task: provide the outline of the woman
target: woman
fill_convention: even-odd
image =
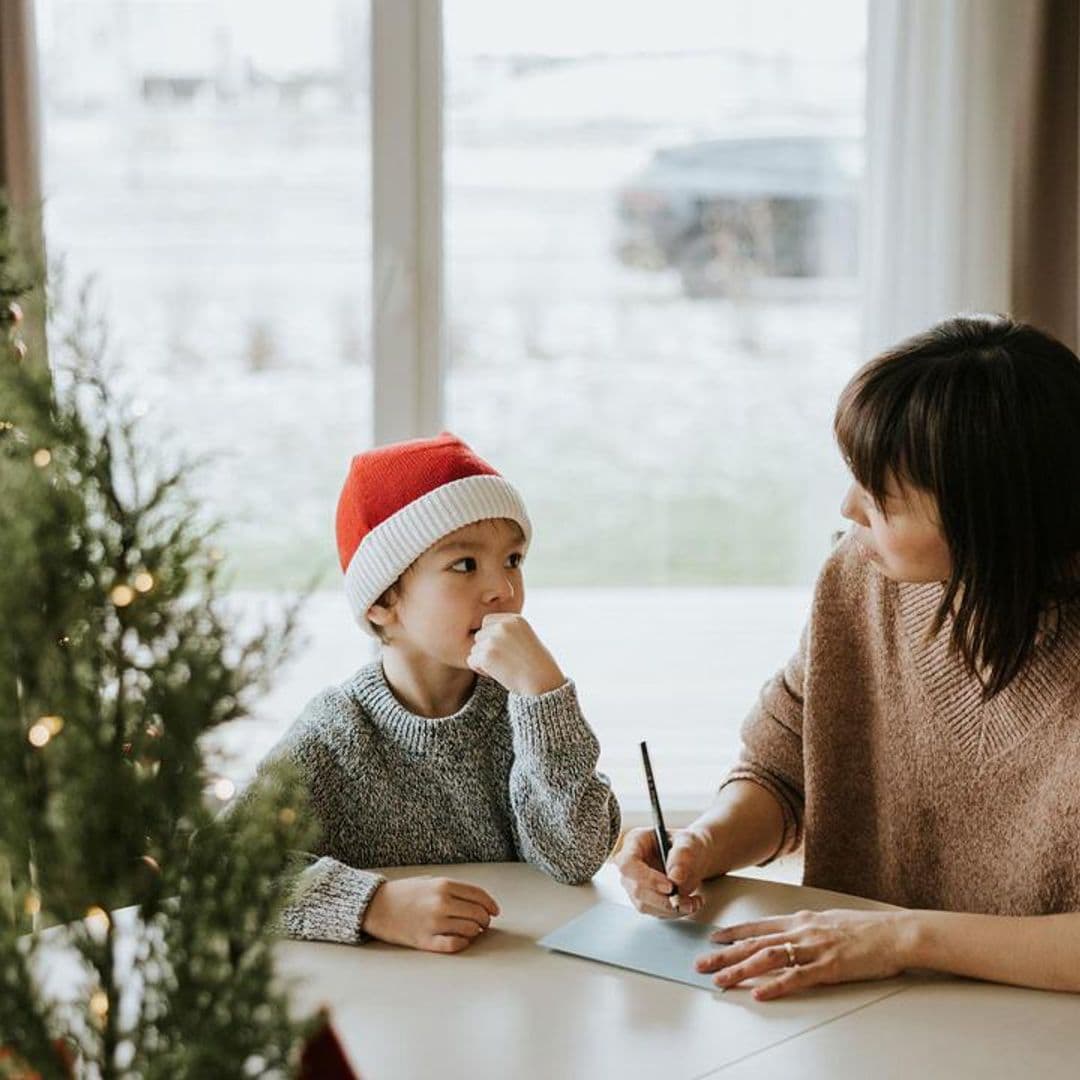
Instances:
[[[766,687],[743,727],[744,752],[706,813],[675,835],[666,868],[661,866],[651,829],[633,830],[617,857],[624,885],[638,909],[661,917],[698,911],[700,882],[744,865],[764,863],[803,844],[806,884],[887,901],[903,911],[799,913],[721,929],[712,938],[726,947],[698,961],[721,987],[764,976],[753,995],[763,1001],[822,983],[888,977],[912,967],[1040,988],[1080,991],[1080,360],[1064,345],[1030,326],[997,315],[949,318],[867,364],[842,392],[835,419],[836,437],[854,478],[841,510],[854,526],[826,563],[816,587],[810,617],[796,655]]]

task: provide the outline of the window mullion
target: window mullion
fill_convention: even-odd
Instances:
[[[372,189],[373,289],[373,430],[376,444],[433,434],[443,425],[444,330],[442,72],[442,0],[372,0]]]

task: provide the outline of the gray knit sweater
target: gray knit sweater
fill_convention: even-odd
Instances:
[[[595,771],[600,745],[581,713],[573,682],[536,698],[510,694],[493,680],[478,676],[473,694],[461,710],[448,718],[428,719],[411,713],[394,698],[378,661],[361,669],[350,679],[317,695],[259,768],[284,759],[298,770],[323,835],[300,874],[281,918],[283,932],[296,938],[351,943],[367,940],[360,928],[369,902],[384,878],[362,867],[526,860],[565,884],[584,883],[595,874],[611,851],[620,829],[620,810],[607,778]]]

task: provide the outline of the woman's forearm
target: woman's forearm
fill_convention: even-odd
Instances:
[[[723,788],[709,807],[688,828],[704,838],[708,852],[706,879],[746,866],[759,864],[774,855],[784,838],[784,815],[779,803],[769,791],[753,781],[738,779]]]
[[[1015,917],[914,910],[906,913],[909,945],[906,967],[929,969],[991,981],[1041,989],[1080,992],[1080,913]]]

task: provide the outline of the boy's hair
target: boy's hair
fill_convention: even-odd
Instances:
[[[386,607],[392,606],[396,601],[403,591],[405,579],[416,565],[415,560],[401,575],[395,582],[384,591],[374,603]],[[527,537],[519,523],[510,519],[482,519],[482,523],[492,523],[497,520],[506,520],[516,532],[518,540],[523,543],[527,543]],[[383,628],[371,621],[365,614],[365,619],[372,634],[384,645],[389,642]]]
[[[906,340],[866,364],[842,390],[834,421],[835,438],[856,480],[883,508],[888,475],[934,496],[953,565],[931,630],[934,634],[952,617],[951,642],[971,672],[981,678],[985,700],[1003,691],[1030,663],[1045,609],[1078,594],[1080,539],[1080,362],[1071,350],[1045,332],[1005,316],[977,314],[951,317]]]

